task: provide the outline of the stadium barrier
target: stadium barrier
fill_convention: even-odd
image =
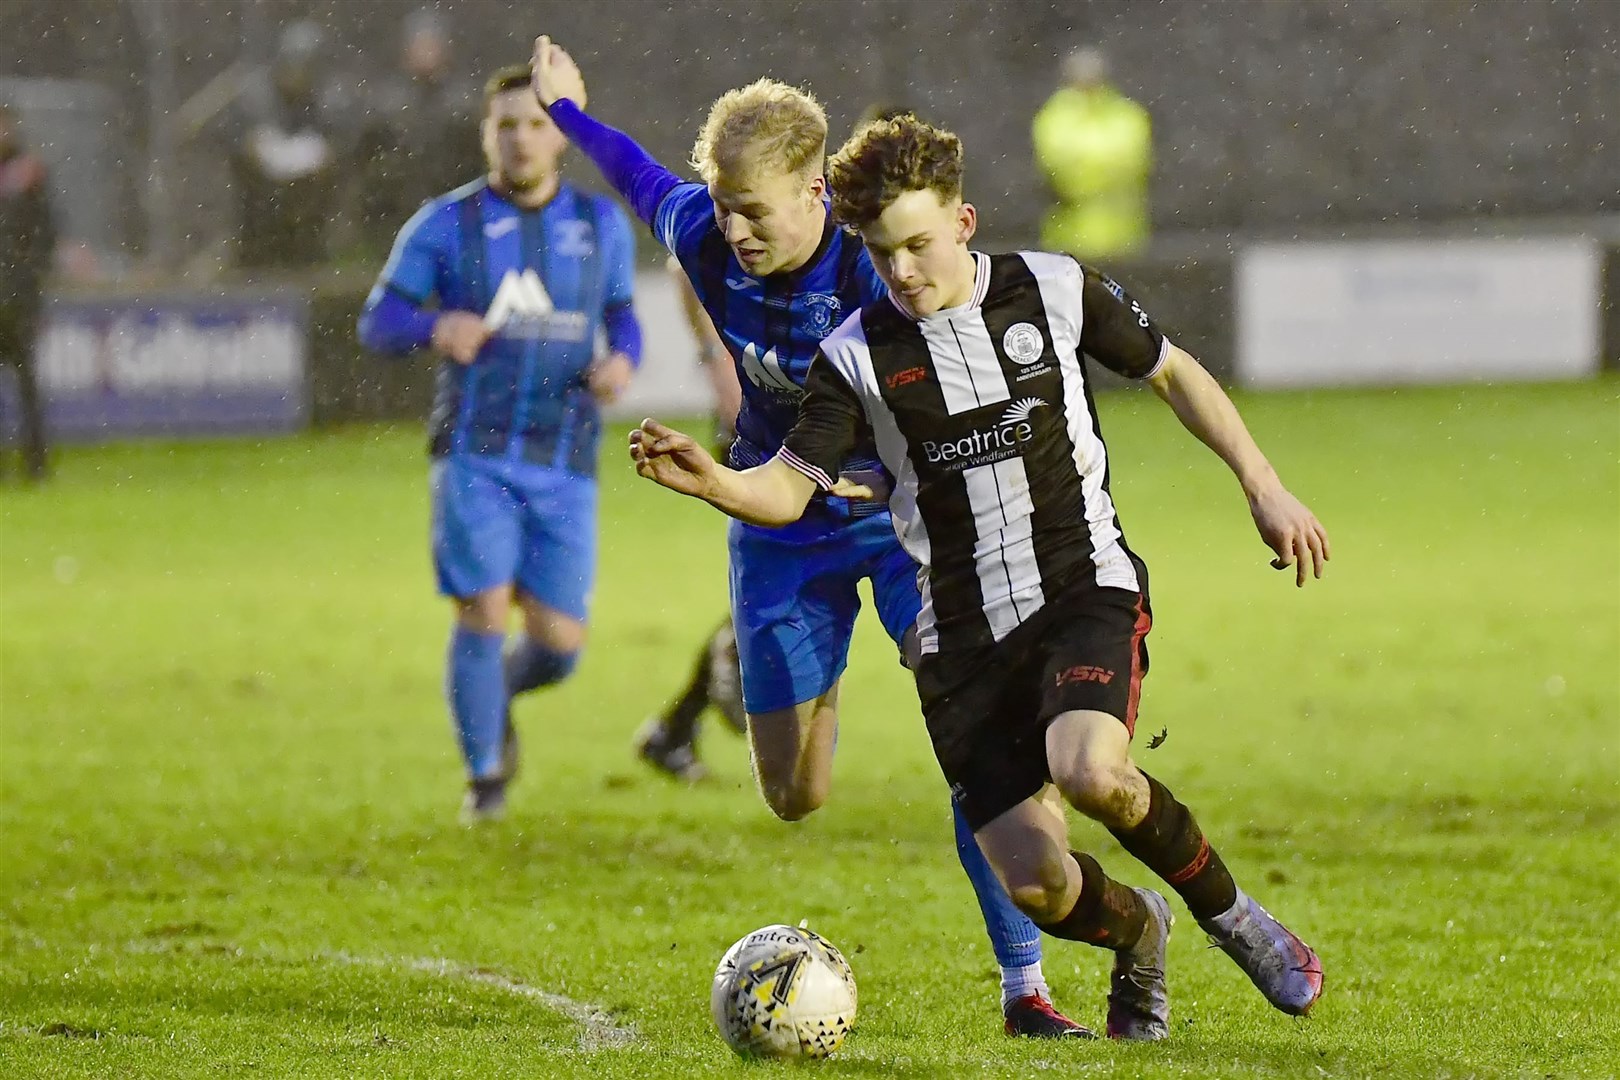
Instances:
[[[1264,388],[1378,383],[1579,378],[1620,364],[1620,244],[1571,239],[1294,243],[1115,260],[1108,267],[1166,330],[1226,383]],[[54,296],[48,305],[36,353],[54,439],[70,442],[136,437],[269,432],[361,422],[422,422],[432,399],[434,363],[372,356],[355,339],[355,321],[369,283],[336,276],[273,289],[240,287],[206,292],[82,292]],[[692,416],[708,410],[711,392],[682,319],[677,292],[664,272],[649,270],[638,275],[637,308],[643,323],[646,353],[642,371],[612,416]],[[14,401],[0,402],[7,436],[16,428]],[[14,395],[9,380],[0,378],[0,398]],[[1100,381],[1113,388],[1122,382],[1102,371]]]
[[[306,391],[310,306],[303,296],[288,290],[244,290],[203,295],[191,293],[102,293],[53,296],[46,304],[35,348],[36,370],[53,441],[90,442],[129,438],[293,431],[306,426],[310,416]],[[7,400],[4,413],[12,430],[17,411]]]
[[[1603,355],[1605,252],[1594,239],[1573,238],[1373,240],[1249,245],[1238,252],[1236,266],[1237,382],[1257,388],[1568,379],[1594,376]]]

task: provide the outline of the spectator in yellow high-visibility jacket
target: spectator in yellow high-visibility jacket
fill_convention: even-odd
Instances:
[[[1083,258],[1103,258],[1132,253],[1144,245],[1149,232],[1147,189],[1152,157],[1151,121],[1145,109],[1108,83],[1106,62],[1099,51],[1085,47],[1068,56],[1064,66],[1067,82],[1042,107],[1032,123],[1035,159],[1055,199],[1042,224],[1042,247]]]

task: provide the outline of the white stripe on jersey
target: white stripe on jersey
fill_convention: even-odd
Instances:
[[[998,642],[1046,603],[1032,537],[1034,507],[1023,459],[1013,458],[992,464],[966,469],[962,473],[973,514],[977,540],[973,552],[985,614],[994,640]]]
[[[993,342],[979,308],[947,318],[930,318],[919,323],[919,329],[929,349],[938,381],[949,414],[954,415],[976,408],[1009,400],[1011,393]]]
[[[879,381],[873,367],[862,320],[857,316],[848,320],[837,333],[837,344],[847,347],[824,351],[824,355],[862,397],[880,459],[889,467],[894,479],[889,501],[892,522],[897,538],[906,552],[919,566],[919,583],[922,605],[916,624],[922,652],[937,652],[938,642],[931,592],[928,586],[927,569],[931,566],[932,550],[929,535],[917,506],[918,477],[897,422],[879,390]]]
[[[1115,509],[1108,492],[1102,486],[1107,467],[1106,449],[1095,433],[1085,394],[1083,371],[1078,350],[1083,321],[1083,281],[1078,263],[1068,256],[1037,252],[1019,253],[1037,280],[1063,382],[1065,422],[1075,450],[1075,468],[1081,477],[1085,514],[1092,540],[1092,556],[1098,585],[1141,591],[1134,565],[1123,549]]]
[[[968,303],[957,308],[939,312],[919,321],[918,328],[929,349],[948,412],[952,415],[1010,399],[1011,395],[994,343],[985,324],[980,306],[989,287],[990,259],[975,252],[976,275],[974,292]]]

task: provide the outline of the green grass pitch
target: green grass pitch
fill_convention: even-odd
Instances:
[[[601,560],[592,643],[574,680],[518,709],[528,754],[506,823],[470,833],[454,821],[461,785],[440,691],[447,608],[431,591],[420,432],[367,429],[281,440],[69,450],[52,486],[0,490],[0,1076],[664,1077],[761,1073],[730,1055],[707,1020],[708,979],[724,947],[759,924],[805,918],[849,953],[861,986],[859,1029],[821,1072],[831,1076],[1339,1077],[1616,1076],[1620,1056],[1620,382],[1573,385],[1244,396],[1239,404],[1285,478],[1330,528],[1335,554],[1328,578],[1301,591],[1268,567],[1234,481],[1149,395],[1112,395],[1102,402],[1122,520],[1152,570],[1156,618],[1137,754],[1191,804],[1243,884],[1321,950],[1328,992],[1308,1022],[1276,1014],[1183,915],[1170,949],[1174,1038],[1158,1046],[1015,1044],[1000,1035],[994,965],[952,848],[948,807],[906,677],[870,616],[856,634],[832,802],[804,824],[777,823],[753,790],[742,742],[713,726],[703,745],[716,779],[689,791],[650,775],[628,753],[633,730],[677,683],[725,600],[722,519],[633,477],[616,431],[605,451]],[[1100,1025],[1106,958],[1083,946],[1048,941],[1045,966],[1061,1006]],[[1079,822],[1074,834],[1130,883],[1150,880],[1098,827]]]

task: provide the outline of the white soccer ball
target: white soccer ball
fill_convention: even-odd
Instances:
[[[839,950],[821,936],[805,928],[777,924],[758,929],[735,943],[724,955],[715,974],[711,994],[711,1014],[724,1040],[740,1055],[782,1058],[824,1058],[838,1049],[855,1021],[857,1002],[856,984],[851,968]]]

